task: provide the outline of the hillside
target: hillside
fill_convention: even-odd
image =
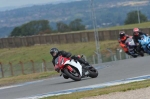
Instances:
[[[21,8],[16,9],[7,11],[1,11],[0,14],[0,26],[1,28],[6,27],[12,27],[12,28],[23,24],[32,20],[37,20],[44,19],[49,20],[53,28],[55,27],[55,23],[59,21],[64,21],[62,22],[68,23],[73,20],[77,18],[81,18],[82,19],[84,24],[88,27],[88,29],[92,28],[91,9],[90,3],[92,3],[88,0],[81,0],[83,1],[78,1],[66,3],[54,4],[39,5],[35,5],[31,7],[27,7]],[[150,0],[142,0],[144,1],[136,0],[114,0],[110,2],[110,0],[94,0],[94,6],[97,19],[97,23],[99,27],[103,27],[114,26],[123,24],[127,13],[133,10],[137,10],[137,5],[141,11],[150,19],[150,13],[149,9],[150,5],[149,4]],[[5,35],[4,33],[0,33],[1,34]]]

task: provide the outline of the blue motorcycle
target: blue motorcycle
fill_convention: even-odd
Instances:
[[[150,54],[150,37],[149,36],[141,35],[141,39],[138,40],[140,44],[144,51],[145,52],[149,54]]]

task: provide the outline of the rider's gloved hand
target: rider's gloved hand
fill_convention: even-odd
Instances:
[[[74,60],[77,64],[77,60],[78,56],[77,58],[74,54],[71,58],[71,59],[75,59]]]
[[[76,60],[78,58],[74,55],[70,58]]]
[[[60,72],[60,68],[57,66],[54,67],[55,71]]]

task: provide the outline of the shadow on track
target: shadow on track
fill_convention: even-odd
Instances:
[[[85,78],[82,78],[81,81],[76,81],[69,79],[69,81],[62,82],[51,84],[52,85],[65,84],[70,83],[74,83],[81,82],[85,80],[91,79],[95,79],[94,78],[90,78],[89,77]],[[67,79],[66,78],[66,80],[67,80]],[[70,80],[71,80],[71,81],[70,82]]]

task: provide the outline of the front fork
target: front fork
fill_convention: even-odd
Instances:
[[[72,67],[68,65],[69,66],[64,67],[67,68],[70,72],[74,72],[73,71]],[[65,75],[67,74],[64,74],[63,70],[62,69],[61,72],[60,76]]]
[[[68,65],[67,68],[70,72],[74,72],[73,71],[72,67]]]

